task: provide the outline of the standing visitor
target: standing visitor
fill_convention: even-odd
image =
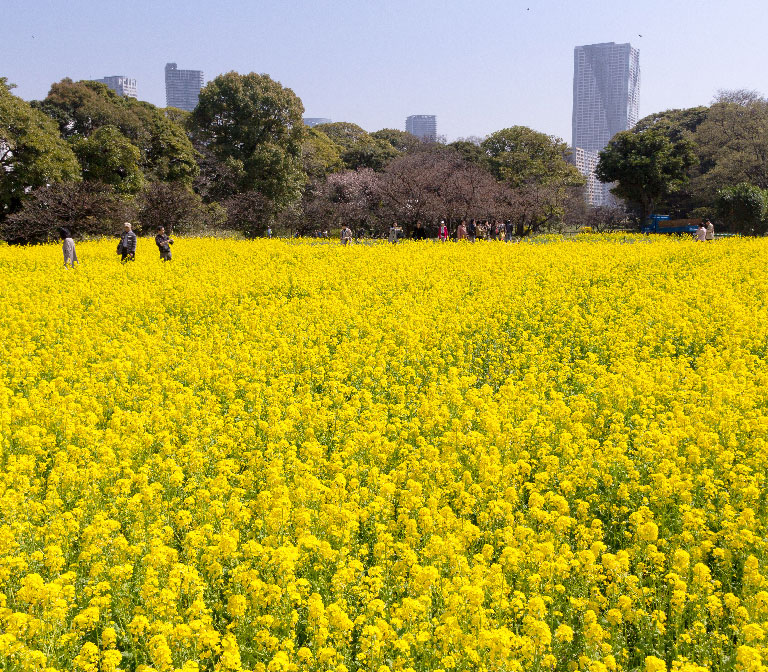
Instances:
[[[159,226],[157,230],[158,232],[155,237],[155,241],[159,249],[161,261],[170,261],[172,257],[170,246],[174,241],[166,234],[163,226]]]
[[[504,223],[505,238],[505,242],[511,242],[513,237],[514,231],[513,225],[511,220],[506,220]]]
[[[444,220],[441,220],[440,225],[439,234],[438,238],[440,242],[447,242],[449,235],[448,228]]]
[[[425,228],[423,226],[421,221],[417,221],[415,229],[413,233],[413,240],[424,240],[427,236]]]
[[[270,240],[272,237],[273,233],[271,227],[272,226],[268,226],[267,231],[267,236]]]
[[[388,240],[391,243],[395,244],[398,240],[399,235],[402,230],[395,221],[389,229]]]
[[[341,230],[341,241],[342,245],[350,245],[352,237],[352,231],[346,224]]]
[[[466,227],[466,232],[468,236],[469,241],[473,243],[475,242],[477,233],[477,225],[475,219],[471,219],[467,228]]]
[[[463,219],[457,229],[456,236],[457,241],[463,240],[467,240],[467,227],[466,223]]]
[[[137,242],[136,234],[132,230],[132,224],[129,222],[124,222],[124,230],[121,236],[118,246],[118,253],[121,254],[121,262],[124,263],[135,260],[135,254]]]
[[[62,227],[58,230],[63,243],[64,268],[68,268],[68,262],[73,269],[76,262],[79,263],[76,253],[74,241],[68,229]]]
[[[696,242],[705,242],[706,238],[706,228],[703,222],[700,223],[696,233]]]
[[[706,234],[705,239],[708,241],[713,241],[714,239],[714,227],[711,221],[707,220],[706,225]]]

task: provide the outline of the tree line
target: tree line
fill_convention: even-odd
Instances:
[[[202,89],[196,109],[189,113],[118,96],[101,83],[66,79],[53,85],[44,100],[27,103],[14,95],[6,80],[0,80],[0,111],[3,185],[0,195],[0,236],[8,241],[31,242],[49,239],[61,225],[81,235],[107,235],[119,230],[126,219],[137,222],[137,228],[152,229],[160,224],[179,233],[231,228],[250,236],[260,235],[270,226],[279,232],[300,234],[349,224],[357,234],[380,235],[396,220],[408,232],[418,226],[436,231],[440,219],[456,224],[463,219],[512,219],[519,236],[563,224],[568,203],[576,203],[583,179],[567,159],[567,146],[559,139],[519,126],[498,131],[484,140],[427,145],[409,133],[389,128],[369,133],[353,123],[339,122],[308,128],[302,123],[303,105],[294,93],[266,75],[227,73],[216,78]]]
[[[750,235],[762,235],[768,232],[768,101],[755,91],[736,90],[719,92],[711,106],[669,110],[653,114],[641,120],[632,130],[618,133],[601,153],[597,173],[604,182],[615,182],[614,193],[625,200],[639,220],[654,212],[669,214],[674,218],[699,217],[717,220],[721,230]]]
[[[119,96],[99,82],[66,80],[53,84],[45,100],[26,102],[14,95],[6,79],[0,79],[0,238],[12,242],[36,242],[50,239],[61,225],[81,236],[113,235],[129,219],[140,230],[154,230],[159,224],[180,234],[232,229],[249,236],[262,235],[268,227],[285,235],[350,225],[357,234],[382,235],[395,220],[409,233],[419,227],[434,236],[441,219],[454,226],[464,219],[511,220],[518,236],[585,225],[601,231],[626,218],[622,209],[586,208],[583,197],[584,179],[569,161],[569,150],[562,140],[519,125],[500,130],[484,139],[464,139],[449,144],[425,143],[407,132],[387,128],[370,134],[353,123],[339,122],[308,128],[302,123],[303,106],[297,94],[264,74],[230,72],[216,77],[201,90],[198,105],[192,113]],[[767,105],[760,97],[737,99],[735,94],[708,107],[666,112],[643,119],[633,131],[618,135],[600,157],[600,173],[638,216],[662,206],[686,215],[705,207],[733,221],[765,217],[767,184],[750,153],[757,149],[743,118],[748,117],[753,130],[768,126],[768,111],[759,120],[754,114]]]

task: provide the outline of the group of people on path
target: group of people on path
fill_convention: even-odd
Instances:
[[[477,239],[488,240],[503,240],[510,243],[514,238],[514,225],[510,220],[504,221],[498,220],[494,221],[469,219],[471,220],[462,220],[456,229],[455,240],[466,240],[474,243]],[[438,241],[446,242],[452,238],[450,231],[445,220],[441,220],[438,229]],[[414,235],[414,239],[425,239],[426,235],[419,222]]]
[[[135,256],[137,244],[137,237],[130,222],[126,222],[117,247],[117,254],[121,255],[121,263],[126,263],[135,260]],[[74,268],[75,263],[79,263],[75,248],[75,243],[68,228],[61,227],[58,231],[63,243],[64,266]],[[167,235],[163,226],[158,226],[154,241],[158,247],[162,261],[171,261],[172,257],[171,246],[175,241]]]
[[[701,222],[699,226],[695,235],[696,242],[714,241],[714,226],[711,221],[707,220],[706,222]]]
[[[486,240],[503,240],[507,242],[513,241],[515,233],[515,227],[511,220],[480,221],[472,219],[468,221],[464,220],[458,225],[456,233],[456,240],[467,240],[474,243],[478,238]],[[448,240],[448,232],[446,227],[445,240]],[[441,235],[443,225],[441,223]]]

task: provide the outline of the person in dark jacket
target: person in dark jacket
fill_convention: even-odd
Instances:
[[[132,224],[129,222],[125,222],[124,226],[124,230],[121,236],[120,242],[118,246],[118,251],[121,255],[121,262],[124,263],[135,260],[135,254],[137,242],[136,234],[132,230]]]
[[[511,220],[506,220],[504,224],[505,238],[505,242],[510,242],[513,240],[514,230],[514,226]]]
[[[155,237],[155,241],[160,251],[160,257],[162,261],[169,261],[172,259],[172,255],[170,247],[174,241],[166,234],[163,226],[159,226],[157,230],[158,232]]]
[[[476,220],[472,219],[467,226],[467,230],[468,240],[473,243],[475,242],[477,233],[477,227]]]

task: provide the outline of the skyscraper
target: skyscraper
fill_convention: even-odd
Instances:
[[[638,122],[639,90],[640,80],[639,51],[628,43],[620,44],[611,42],[574,47],[573,107],[572,118],[572,145],[574,152],[579,149],[587,153],[596,153],[603,149],[616,133],[632,128]],[[603,205],[609,196],[607,188],[594,190],[594,205]],[[588,179],[594,174],[594,166],[586,173],[587,166],[596,165],[596,160],[590,159],[577,164]]]
[[[177,70],[177,63],[167,63],[165,67],[166,106],[173,107],[189,111],[193,111],[197,104],[200,91],[204,83],[203,72],[199,70]]]
[[[639,51],[628,44],[618,44],[612,42],[592,45],[578,46],[574,49],[573,110],[572,118],[573,146],[596,151],[602,150],[616,133],[631,128],[638,120],[639,86],[640,80]]]
[[[136,79],[130,78],[123,76],[109,76],[98,79],[93,80],[95,81],[106,84],[110,89],[116,92],[119,96],[137,98],[137,86]]]
[[[407,117],[406,122],[406,131],[418,137],[425,142],[436,142],[437,136],[436,115],[412,115]]]
[[[595,173],[596,168],[599,158],[598,152],[593,150],[587,150],[577,147],[572,149],[569,160],[586,179],[585,190],[585,198],[587,203],[594,206],[611,204],[615,199],[610,192],[611,184],[606,184],[599,181]]]

